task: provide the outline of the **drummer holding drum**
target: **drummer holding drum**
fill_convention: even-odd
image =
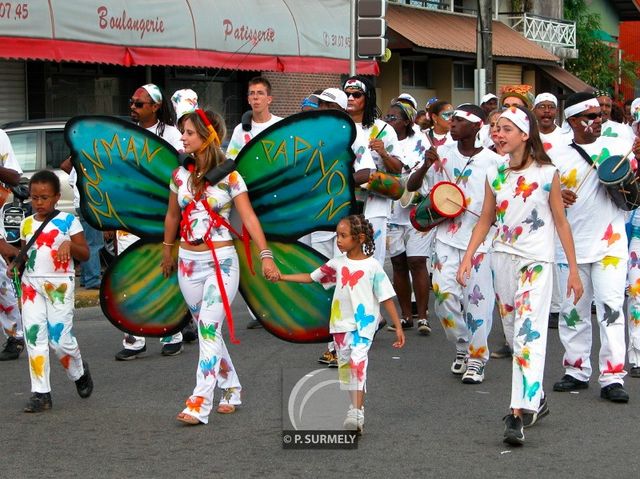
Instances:
[[[414,225],[425,231],[436,226],[436,237],[432,258],[432,282],[435,299],[435,314],[443,325],[447,338],[455,345],[456,354],[450,370],[453,374],[462,375],[462,383],[477,384],[483,382],[485,365],[489,357],[487,338],[490,331],[495,300],[489,257],[489,240],[480,246],[474,258],[470,281],[463,287],[456,280],[456,274],[482,207],[487,170],[491,167],[505,162],[504,158],[476,143],[476,137],[485,119],[485,112],[478,105],[462,104],[454,110],[451,127],[451,134],[456,143],[429,150],[426,155],[424,164],[417,169],[408,180],[407,189],[420,191],[427,198],[422,204],[417,206],[413,215]]]
[[[600,334],[599,371],[600,397],[615,402],[627,402],[629,397],[623,386],[625,355],[625,323],[623,306],[627,268],[627,237],[625,229],[625,210],[637,207],[639,189],[630,167],[631,143],[620,138],[601,137],[602,113],[597,100],[592,93],[581,92],[572,95],[566,100],[565,115],[574,135],[574,142],[566,146],[556,146],[548,152],[559,171],[567,217],[572,229],[580,278],[584,287],[584,294],[575,307],[569,298],[564,299],[560,313],[559,333],[565,352],[563,359],[565,374],[553,387],[554,391],[574,391],[588,388],[592,368],[590,358],[592,341],[591,300],[595,301],[597,321]],[[563,250],[557,247],[556,258],[559,265],[561,284],[566,284],[568,274]],[[609,187],[602,183],[602,179],[609,183]],[[633,295],[633,284],[630,289]]]

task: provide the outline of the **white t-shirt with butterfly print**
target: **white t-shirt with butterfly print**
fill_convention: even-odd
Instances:
[[[542,142],[544,150],[548,153],[552,148],[557,147],[568,145],[573,139],[573,130],[565,131],[560,127],[556,125],[555,129],[550,133],[545,134],[545,133],[540,132],[540,138]]]
[[[436,184],[443,181],[455,183],[460,187],[464,194],[467,211],[452,219],[445,221],[436,227],[436,239],[448,245],[466,251],[473,230],[478,220],[478,216],[481,212],[485,193],[485,183],[488,170],[504,162],[503,157],[485,148],[472,157],[463,156],[459,151],[457,142],[452,144],[440,146],[437,150],[440,161],[431,166],[423,182],[423,187],[419,190],[422,195],[427,196]],[[478,253],[486,253],[490,247],[490,242],[486,241],[478,247]]]
[[[552,181],[557,169],[552,165],[539,165],[535,163],[523,170],[515,171],[495,166],[488,170],[487,179],[496,200],[496,218],[497,228],[494,235],[493,244],[494,251],[508,253],[524,258],[551,263],[555,260],[554,243],[555,227],[549,202],[549,197]]]
[[[341,255],[330,260],[322,266],[311,273],[311,278],[327,289],[335,286],[331,309],[330,324],[330,333],[355,332],[366,341],[371,341],[375,333],[380,310],[380,303],[396,295],[392,285],[388,277],[379,262],[372,257],[361,260],[352,260],[345,255]]]
[[[47,224],[27,252],[25,264],[24,275],[28,277],[66,277],[75,274],[73,258],[66,262],[60,262],[57,258],[57,252],[62,243],[71,239],[73,235],[83,232],[79,219],[70,213],[60,212]],[[35,214],[23,220],[20,227],[22,241],[28,242],[43,222],[35,220]]]
[[[408,178],[424,161],[424,155],[427,149],[430,148],[430,144],[423,132],[418,132],[402,140],[398,140],[398,155],[403,163],[409,168],[408,172],[403,172],[403,176]],[[400,205],[400,200],[392,201],[389,223],[400,225],[410,225],[410,213],[414,205],[410,205],[410,207],[404,208]]]
[[[281,120],[283,118],[272,114],[270,119],[268,121],[261,123],[257,123],[252,119],[251,124],[251,128],[248,132],[244,130],[241,123],[234,128],[231,138],[226,151],[226,157],[235,160],[243,147],[256,136],[270,126]]]
[[[598,262],[609,256],[625,262],[628,257],[628,252],[625,227],[625,212],[617,207],[598,178],[598,174],[574,148],[569,145],[551,149],[548,155],[559,169],[561,187],[578,193],[576,202],[565,210],[572,231],[578,265]],[[599,165],[611,155],[627,155],[633,143],[616,138],[601,137],[592,143],[579,145]],[[563,248],[558,244],[556,248],[556,259],[558,263],[567,263]]]

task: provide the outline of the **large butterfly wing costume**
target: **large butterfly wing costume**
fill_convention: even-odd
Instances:
[[[118,118],[99,116],[80,116],[68,121],[64,134],[72,152],[72,162],[77,172],[82,214],[91,225],[100,230],[126,230],[142,238],[118,256],[105,273],[100,292],[102,311],[115,326],[128,333],[146,336],[165,336],[179,331],[188,321],[189,313],[178,286],[177,273],[164,279],[161,268],[165,215],[170,191],[168,187],[172,172],[178,165],[178,154],[168,143],[144,129]],[[298,241],[300,237],[313,231],[334,229],[341,218],[355,211],[352,144],[356,137],[355,125],[345,113],[334,111],[315,111],[293,115],[273,125],[258,135],[242,149],[236,160],[237,169],[246,181],[251,202],[282,273],[310,272],[326,262],[326,258]],[[293,342],[323,342],[329,339],[328,325],[332,292],[317,284],[269,283],[260,273],[253,275],[239,239],[237,245],[241,273],[240,291],[251,310],[267,330],[279,338]],[[259,252],[252,242],[251,253],[254,265],[260,265]]]

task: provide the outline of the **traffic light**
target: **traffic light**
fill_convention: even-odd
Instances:
[[[384,37],[386,32],[386,23],[384,18],[386,11],[386,0],[357,0],[357,55],[364,58],[379,57],[384,55],[386,47],[387,41]]]

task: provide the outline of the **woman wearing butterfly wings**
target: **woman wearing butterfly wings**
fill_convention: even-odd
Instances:
[[[518,446],[524,443],[523,427],[531,426],[549,411],[542,387],[549,311],[552,291],[552,276],[554,257],[554,231],[556,231],[566,253],[569,269],[567,296],[574,295],[574,304],[582,297],[583,289],[579,276],[571,231],[565,215],[557,171],[544,151],[533,115],[527,109],[514,107],[505,111],[498,121],[498,140],[509,157],[508,174],[500,180],[497,166],[489,169],[485,186],[485,198],[480,220],[474,230],[467,250],[458,270],[457,281],[465,285],[471,273],[473,255],[486,236],[492,223],[497,217],[499,230],[510,234],[495,235],[492,268],[494,272],[494,285],[506,338],[513,351],[511,411],[505,418],[504,442]],[[500,204],[500,215],[495,214]]]
[[[178,231],[181,238],[178,256],[181,266],[178,276],[179,287],[199,327],[199,358],[196,376],[196,386],[183,411],[178,414],[177,420],[190,425],[206,424],[213,406],[215,384],[225,389],[217,409],[219,413],[232,413],[241,402],[241,386],[222,336],[222,325],[226,316],[229,325],[231,341],[235,340],[230,305],[237,292],[239,284],[239,263],[230,232],[237,234],[229,222],[230,210],[235,208],[249,234],[260,250],[263,275],[270,280],[278,280],[280,276],[260,225],[251,205],[244,180],[237,171],[232,171],[215,184],[210,184],[204,175],[224,162],[226,158],[220,146],[220,139],[226,136],[224,120],[218,114],[198,110],[184,116],[182,140],[185,152],[194,156],[195,160],[191,165],[181,166],[173,172],[170,187],[171,191],[165,220],[164,245],[162,269],[165,276],[169,276],[176,266],[172,251]],[[225,371],[224,378],[217,382],[221,368]],[[242,237],[248,241],[243,230]]]

